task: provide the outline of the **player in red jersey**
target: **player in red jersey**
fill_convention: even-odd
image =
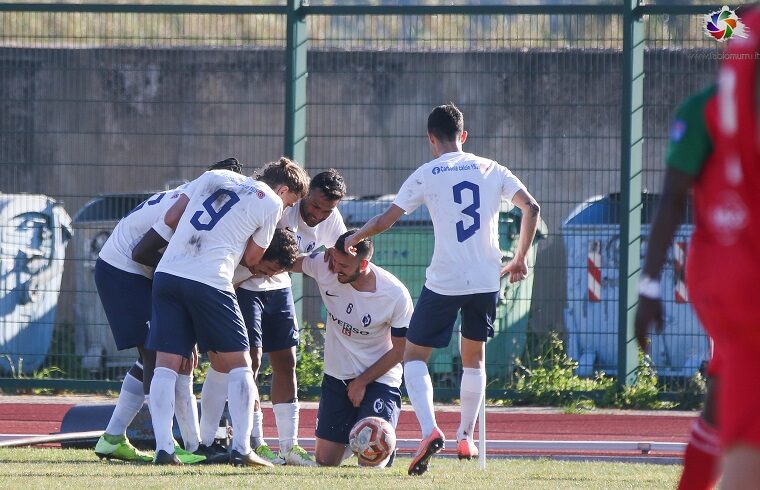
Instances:
[[[692,237],[687,263],[686,279],[690,298],[700,320],[714,341],[720,362],[711,366],[711,371],[721,377],[717,388],[717,432],[722,453],[724,475],[721,488],[749,488],[760,482],[760,394],[756,386],[760,368],[760,302],[756,301],[753,287],[760,273],[760,194],[760,140],[757,128],[758,103],[757,54],[760,50],[760,11],[754,9],[741,17],[751,33],[747,39],[736,39],[729,44],[719,74],[717,92],[703,94],[702,109],[693,112],[688,119],[677,119],[671,134],[674,143],[669,154],[663,199],[654,222],[639,290],[640,301],[636,319],[636,335],[641,348],[647,348],[649,328],[654,323],[658,329],[662,329],[662,311],[658,279],[664,262],[667,248],[682,215],[689,189],[693,188],[695,207],[695,231]],[[691,481],[681,481],[681,488],[710,488],[718,477],[713,473]],[[694,430],[691,446],[697,448],[709,438],[714,450],[717,445],[710,433]],[[683,139],[691,139],[691,144],[682,145],[692,151],[673,152]],[[689,468],[689,450],[685,467]]]

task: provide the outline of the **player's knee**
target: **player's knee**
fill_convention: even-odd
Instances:
[[[273,372],[286,375],[290,373],[295,373],[296,359],[294,349],[288,349],[268,353]]]
[[[318,465],[321,466],[331,467],[335,467],[339,466],[341,462],[340,458],[330,457],[333,455],[329,455],[322,453],[315,453],[315,459]]]

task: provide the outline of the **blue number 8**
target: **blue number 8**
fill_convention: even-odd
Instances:
[[[225,189],[218,189],[203,202],[203,206],[205,210],[211,218],[208,223],[201,223],[199,219],[205,211],[198,211],[192,216],[190,221],[194,228],[200,231],[207,231],[212,229],[219,221],[240,199],[238,195],[232,191]],[[227,195],[229,199],[221,206],[218,211],[214,209],[213,204],[221,195]]]
[[[472,194],[472,204],[460,211],[473,219],[473,224],[466,228],[461,220],[456,223],[457,239],[461,243],[473,236],[480,227],[480,216],[477,212],[480,206],[479,186],[468,181],[464,181],[453,186],[453,193],[454,201],[458,204],[463,204],[462,190],[469,189]]]

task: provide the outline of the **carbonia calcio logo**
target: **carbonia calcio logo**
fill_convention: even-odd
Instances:
[[[705,15],[705,32],[714,39],[720,42],[724,42],[734,37],[746,38],[749,33],[747,28],[736,13],[727,6],[723,6],[721,10]]]

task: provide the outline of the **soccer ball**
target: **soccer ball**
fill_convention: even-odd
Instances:
[[[358,421],[353,427],[349,435],[349,445],[354,454],[356,454],[360,462],[366,466],[378,466],[388,458],[395,449],[396,441],[395,431],[389,422],[379,417],[367,417]]]

